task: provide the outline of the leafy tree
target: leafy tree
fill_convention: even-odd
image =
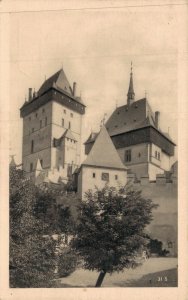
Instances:
[[[56,243],[51,236],[43,236],[49,229],[49,225],[40,219],[37,219],[34,213],[34,207],[36,203],[36,197],[38,193],[37,187],[28,179],[24,176],[23,171],[15,169],[17,167],[11,167],[10,170],[10,287],[47,287],[51,286],[52,279],[54,278],[54,272],[56,264]]]
[[[158,207],[149,199],[144,199],[142,196],[140,191],[135,191],[127,187],[118,190],[107,186],[101,190],[89,191],[86,195],[86,201],[82,202],[79,208],[80,212],[79,217],[79,222],[76,228],[76,232],[71,245],[83,259],[83,267],[90,270],[97,270],[99,274],[95,287],[100,287],[106,274],[107,273],[112,273],[115,271],[121,271],[131,265],[136,264],[136,256],[141,248],[147,244],[144,231],[146,225],[149,224],[152,219],[152,208]]]

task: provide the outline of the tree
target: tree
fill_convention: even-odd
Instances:
[[[101,190],[89,191],[86,195],[86,201],[82,202],[79,208],[80,212],[79,217],[79,222],[76,228],[75,235],[72,241],[71,245],[83,259],[83,267],[90,270],[97,270],[99,274],[95,287],[100,287],[107,272],[108,273],[112,273],[116,271],[121,271],[131,265],[136,264],[136,257],[139,250],[147,244],[144,231],[146,225],[149,224],[152,219],[152,209],[158,207],[149,199],[144,199],[140,192],[127,187],[123,187],[118,190],[107,186]]]
[[[17,170],[16,167],[11,167],[10,170],[10,287],[47,287],[51,286],[52,280],[54,277],[54,273],[57,259],[56,256],[56,242],[50,235],[44,236],[45,233],[49,231],[49,225],[40,219],[36,218],[34,211],[34,207],[36,203],[36,199],[38,192],[38,188],[29,179],[25,178],[24,174],[22,170]]]

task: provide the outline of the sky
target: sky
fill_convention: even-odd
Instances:
[[[173,140],[177,143],[177,113],[178,109],[177,100],[177,83],[178,31],[176,11],[174,7],[165,6],[159,7],[145,7],[78,10],[27,12],[11,14],[10,21],[10,154],[14,154],[17,163],[21,163],[22,135],[22,120],[19,114],[19,110],[28,95],[28,88],[31,87],[38,91],[44,80],[63,67],[71,86],[76,80],[78,97],[81,93],[83,101],[87,107],[85,116],[83,118],[83,143],[91,132],[99,130],[100,122],[106,112],[108,118],[116,107],[126,104],[130,73],[130,65],[133,61],[133,72],[135,96],[136,100],[145,97],[145,92],[153,111],[159,110],[161,114],[160,119],[160,128],[165,132],[169,132]]]

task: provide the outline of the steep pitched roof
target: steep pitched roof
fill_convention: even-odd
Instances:
[[[103,126],[97,137],[95,142],[91,150],[86,159],[83,163],[82,165],[86,165],[98,167],[102,167],[118,169],[122,169],[126,170],[127,169],[123,163],[122,162],[117,152],[105,127],[106,126]]]
[[[54,140],[54,146],[56,147],[60,146],[61,142],[65,137],[75,141],[77,141],[73,134],[72,133],[70,129],[66,129],[66,130],[62,135],[61,137],[57,139],[55,137]]]
[[[62,136],[63,139],[65,137],[71,139],[75,141],[77,141],[73,134],[72,133],[70,129],[67,129]]]
[[[112,114],[108,120],[105,125],[110,135],[110,136],[115,135],[126,132],[136,129],[144,127],[148,125],[152,125],[152,126],[156,127],[154,116],[154,115],[146,99],[147,98],[143,98],[134,102],[130,105],[126,105],[116,108],[116,109]]]
[[[61,69],[53,75],[44,82],[38,91],[38,95],[40,96],[41,95],[51,88],[54,87],[61,88],[59,89],[63,90],[72,96],[73,96],[73,92],[63,69]]]

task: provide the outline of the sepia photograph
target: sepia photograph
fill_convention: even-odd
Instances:
[[[9,289],[39,289],[99,288],[120,288],[126,292],[126,288],[149,288],[152,294],[152,288],[177,288],[179,275],[178,186],[179,139],[178,135],[179,83],[179,9],[186,5],[185,1],[114,1],[81,1],[74,5],[69,1],[46,1],[44,7],[39,1],[16,1],[9,15],[9,143],[8,148],[9,164],[9,234]]]

